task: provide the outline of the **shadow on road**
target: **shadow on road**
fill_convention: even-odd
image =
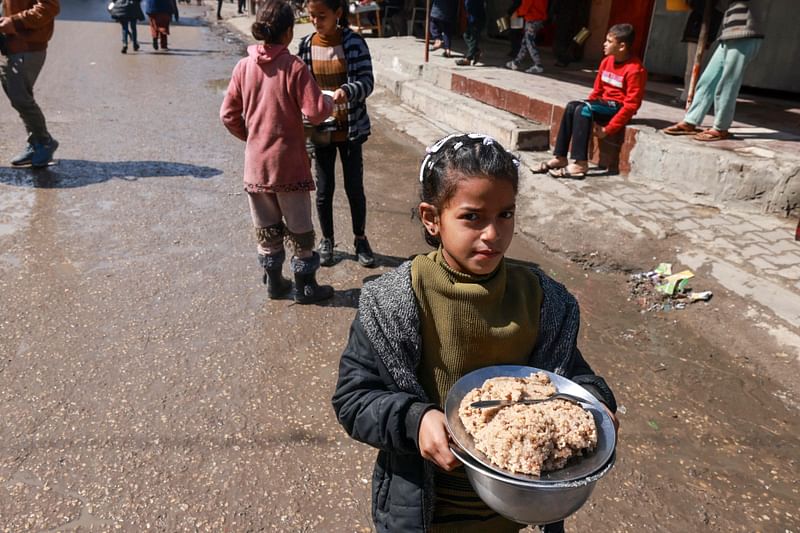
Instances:
[[[222,174],[221,170],[215,168],[182,163],[159,161],[139,161],[99,162],[80,160],[67,160],[61,159],[55,164],[43,169],[5,167],[0,169],[0,183],[22,187],[45,188],[71,188],[97,184],[113,179],[119,179],[131,181],[147,178],[190,176],[199,179],[207,179]]]

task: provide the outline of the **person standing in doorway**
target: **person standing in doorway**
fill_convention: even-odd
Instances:
[[[431,5],[430,24],[430,35],[434,42],[431,49],[433,51],[440,49],[444,49],[443,56],[448,58],[451,57],[451,40],[453,24],[457,13],[458,5],[457,0],[433,0]]]
[[[485,25],[486,15],[484,0],[465,0],[464,4],[467,16],[467,26],[463,35],[467,48],[466,56],[455,61],[457,65],[462,66],[475,65],[479,63],[482,53],[480,46],[480,36]]]
[[[34,98],[33,90],[35,82],[45,62],[47,46],[54,32],[54,19],[60,11],[59,0],[2,0],[3,15],[0,19],[0,35],[3,41],[3,57],[0,63],[0,82],[12,106],[19,114],[25,126],[28,135],[26,148],[10,161],[13,166],[30,166],[38,168],[47,166],[53,160],[53,155],[59,144],[49,133],[44,115]]]
[[[756,0],[730,0],[723,16],[722,27],[719,43],[698,82],[694,98],[682,121],[664,129],[664,133],[670,135],[692,135],[696,141],[711,142],[731,138],[729,128],[733,121],[736,102],[746,68],[757,54],[763,40],[761,4]],[[714,110],[714,122],[711,128],[704,130],[698,128],[713,104]]]

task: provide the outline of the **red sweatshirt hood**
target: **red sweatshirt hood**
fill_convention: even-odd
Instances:
[[[254,59],[257,63],[262,64],[268,63],[275,60],[279,56],[283,54],[290,53],[285,45],[273,44],[267,45],[259,44],[257,45],[250,45],[247,49],[249,57]]]

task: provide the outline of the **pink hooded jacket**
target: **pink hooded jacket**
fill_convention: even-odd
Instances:
[[[307,154],[301,113],[313,124],[319,123],[332,114],[333,100],[322,93],[309,70],[301,59],[292,55],[284,45],[250,45],[248,49],[248,57],[241,59],[234,69],[220,112],[221,121],[233,135],[246,142],[244,172],[245,189],[249,192],[286,192],[315,190]]]

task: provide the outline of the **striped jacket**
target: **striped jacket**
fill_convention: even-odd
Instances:
[[[367,44],[363,37],[348,28],[343,28],[343,45],[347,67],[347,83],[342,86],[348,97],[348,140],[352,141],[357,140],[361,141],[366,140],[370,133],[370,122],[366,106],[366,99],[373,91],[374,81],[371,57]],[[311,48],[313,33],[304,37],[300,42],[298,55],[306,64],[313,75]]]
[[[732,0],[725,11],[722,22],[722,29],[718,40],[722,41],[751,38],[764,38],[762,27],[763,19],[762,8],[759,1],[741,0]]]

